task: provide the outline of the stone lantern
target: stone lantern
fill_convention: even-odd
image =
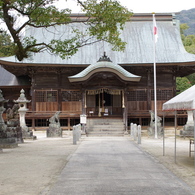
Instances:
[[[25,96],[25,91],[22,89],[20,92],[20,97],[16,100],[14,100],[14,102],[19,104],[19,109],[18,109],[20,124],[20,126],[22,129],[23,138],[34,138],[33,133],[33,132],[29,130],[30,129],[26,126],[25,117],[27,110],[28,112],[27,103],[28,103],[32,102],[30,101],[32,100],[27,100]]]

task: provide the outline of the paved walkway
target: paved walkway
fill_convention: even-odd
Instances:
[[[63,194],[72,195],[125,195],[125,194],[132,195],[191,195],[195,193],[192,189],[174,175],[161,164],[139,148],[135,143],[130,141],[129,138],[124,137],[116,138],[107,137],[99,138],[87,137],[82,142],[76,152],[72,154],[69,161],[63,170],[58,180],[50,191],[50,195],[65,195]]]

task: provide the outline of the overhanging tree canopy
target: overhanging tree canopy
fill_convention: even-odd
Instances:
[[[25,37],[23,33],[25,28],[29,26],[37,28],[47,28],[51,26],[69,24],[77,21],[75,21],[70,19],[71,10],[69,9],[58,10],[55,6],[55,0],[0,0],[0,17],[5,23],[15,43],[15,54],[19,61],[21,61],[25,58],[28,58],[30,54],[40,52],[46,49],[53,53],[60,55],[63,59],[69,57],[76,53],[79,48],[92,43],[103,40],[112,44],[113,46],[113,50],[120,51],[124,50],[126,43],[120,39],[120,30],[122,30],[125,23],[133,14],[124,7],[121,6],[117,0],[101,0],[100,2],[97,0],[85,0],[83,1],[77,0],[78,6],[80,6],[82,10],[88,17],[84,23],[87,27],[87,30],[83,31],[73,28],[72,31],[73,36],[64,40],[57,40],[53,39],[50,43],[39,42],[33,37]],[[64,4],[66,4],[67,0],[64,0]]]

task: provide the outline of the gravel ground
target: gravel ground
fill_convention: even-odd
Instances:
[[[57,177],[65,166],[67,162],[69,157],[77,148],[79,144],[73,145],[71,136],[65,136],[62,138],[46,138],[45,133],[41,132],[35,132],[34,135],[37,135],[38,139],[33,141],[34,140],[25,140],[24,144],[19,144],[19,147],[10,149],[3,149],[3,151],[0,155],[0,195],[36,195],[41,194],[43,195],[47,193],[54,182],[56,181]]]
[[[36,140],[25,140],[24,144],[19,144],[18,148],[4,149],[0,156],[0,195],[8,195],[12,194],[17,195],[47,195],[50,189],[55,182],[71,156],[71,154],[75,152],[79,145],[85,138],[84,136],[77,145],[73,145],[72,140],[72,136],[68,134],[64,134],[63,138],[46,138],[45,132],[34,132],[38,139]],[[154,139],[144,136],[142,139],[142,143],[137,146],[143,150],[150,154],[169,169],[176,175],[183,180],[195,190],[195,177],[194,158],[194,154],[189,158],[189,139],[177,138],[177,164],[174,160],[174,136],[165,138],[165,156],[163,156],[163,139]]]

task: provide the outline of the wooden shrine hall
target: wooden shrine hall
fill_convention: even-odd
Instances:
[[[1,76],[0,81],[0,89],[2,90],[4,98],[10,101],[4,106],[8,108],[13,106],[13,100],[16,100],[19,96],[21,88],[25,90],[25,95],[31,102],[28,106],[29,110],[26,117],[27,125],[37,128],[48,126],[48,119],[57,111],[61,111],[60,118],[60,122],[62,127],[70,129],[74,125],[79,123],[80,115],[86,114],[88,118],[121,118],[126,128],[133,122],[144,126],[148,126],[150,122],[150,115],[149,110],[154,110],[154,75],[153,66],[154,62],[153,33],[153,27],[152,14],[134,14],[132,18],[127,22],[124,29],[121,33],[121,39],[127,42],[125,52],[112,51],[111,46],[105,42],[100,42],[80,48],[77,53],[70,58],[66,59],[62,59],[58,56],[47,52],[47,51],[35,54],[21,62],[17,60],[15,56],[0,58],[0,72]],[[176,77],[181,77],[189,75],[195,71],[195,55],[186,52],[181,41],[179,23],[174,13],[159,13],[155,15],[158,29],[158,40],[156,44],[156,65],[157,95],[157,105],[158,115],[162,117],[162,104],[176,95]],[[74,14],[71,18],[75,21],[70,25],[62,25],[45,29],[37,29],[30,27],[26,31],[27,36],[33,35],[38,40],[49,40],[57,36],[63,38],[71,36],[70,29],[74,24],[76,28],[85,29],[85,25],[81,22],[86,19],[84,14]],[[183,125],[186,121],[186,114],[182,112],[177,122]],[[171,115],[165,118],[167,123],[173,122],[174,116]]]

